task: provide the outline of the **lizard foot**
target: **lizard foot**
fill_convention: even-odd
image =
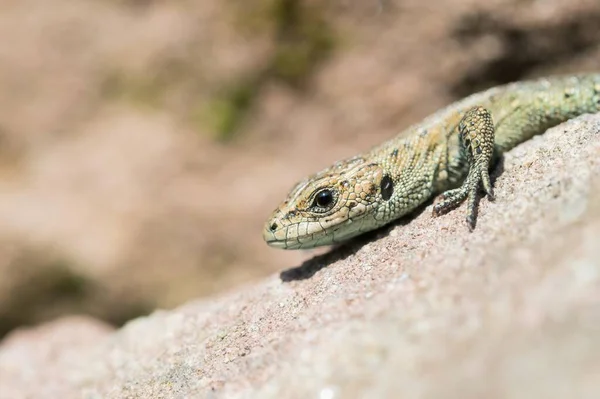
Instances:
[[[475,226],[477,207],[477,195],[481,186],[482,186],[489,199],[493,200],[494,196],[489,174],[489,170],[492,160],[494,149],[494,141],[495,131],[490,113],[484,107],[475,107],[466,112],[459,125],[459,131],[461,142],[461,151],[468,161],[469,165],[468,175],[461,187],[443,192],[441,201],[434,205],[433,211],[436,216],[456,207],[468,198],[466,222],[471,231]]]

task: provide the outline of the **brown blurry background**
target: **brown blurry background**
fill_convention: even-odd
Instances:
[[[20,325],[47,320],[66,313],[87,313],[116,324],[158,308],[166,308],[298,265],[310,252],[285,252],[269,248],[262,242],[261,229],[266,217],[299,178],[379,142],[449,102],[489,86],[540,75],[600,70],[600,3],[596,0],[429,0],[303,0],[3,0],[0,9],[0,336]]]

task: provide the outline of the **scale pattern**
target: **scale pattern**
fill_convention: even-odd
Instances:
[[[493,198],[493,190],[489,177],[489,170],[502,153],[560,123],[582,114],[600,112],[600,74],[587,74],[518,82],[493,88],[470,96],[443,109],[403,131],[399,135],[363,154],[341,161],[299,182],[268,219],[263,230],[263,238],[270,246],[287,249],[302,249],[337,243],[387,224],[411,212],[434,196],[441,194],[441,198],[434,206],[434,214],[439,215],[467,201],[466,223],[472,229],[475,225],[477,196],[482,188],[488,197]]]

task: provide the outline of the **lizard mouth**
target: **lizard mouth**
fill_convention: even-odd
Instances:
[[[285,241],[271,240],[273,241],[266,241],[267,244],[272,247],[282,249],[298,249],[302,248],[300,243],[289,243]]]
[[[275,239],[276,238],[270,239],[264,236],[264,240],[269,246],[279,248],[285,248],[286,246],[286,242],[281,240]]]
[[[267,236],[264,236],[265,241],[270,247],[282,249],[300,249],[302,245],[301,243],[294,241],[291,242],[287,240],[280,240],[273,238],[267,238]]]
[[[272,223],[267,223],[263,231],[263,240],[271,247],[288,250],[305,249],[311,249],[317,247],[335,244],[357,235],[361,233],[360,224],[350,221],[340,225],[333,226],[328,230],[323,229],[308,235],[298,235],[290,237],[286,234],[290,226],[283,227],[275,230],[271,228]],[[353,223],[352,227],[348,226]]]
[[[283,249],[290,249],[294,248],[294,242],[291,242],[286,238],[277,237],[278,231],[271,228],[272,224],[268,222],[263,230],[263,238],[266,243],[271,247]]]
[[[287,233],[291,226],[285,226],[281,224],[278,225],[279,227],[274,228],[273,220],[269,220],[263,229],[263,240],[271,247],[282,249],[309,249],[315,246],[313,241],[314,236],[297,236],[289,237]]]

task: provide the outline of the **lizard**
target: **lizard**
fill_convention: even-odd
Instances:
[[[477,200],[481,190],[491,200],[495,199],[489,171],[505,152],[554,126],[580,115],[600,111],[600,73],[542,78],[510,83],[473,94],[442,109],[403,131],[395,137],[364,153],[335,163],[331,166],[300,181],[267,220],[263,229],[263,238],[269,246],[286,249],[304,249],[339,243],[361,234],[381,227],[412,212],[436,196],[441,196],[433,205],[434,217],[443,214],[467,201],[466,223],[470,231],[474,230],[477,208]]]

